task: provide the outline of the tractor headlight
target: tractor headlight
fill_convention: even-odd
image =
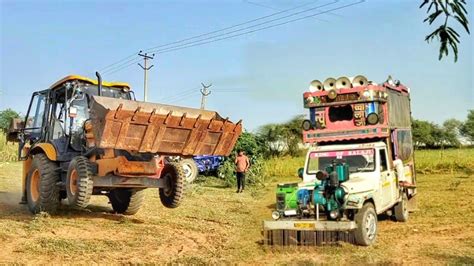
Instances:
[[[281,215],[280,216],[280,212],[275,210],[275,211],[272,212],[272,217],[274,220],[278,220],[279,219]]]
[[[337,219],[339,215],[339,211],[337,210],[334,210],[330,211],[329,215],[331,219]]]

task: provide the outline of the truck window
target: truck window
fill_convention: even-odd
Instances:
[[[381,149],[379,150],[380,158],[380,170],[381,172],[389,170],[388,169],[387,165],[387,161],[386,150],[385,149]]]

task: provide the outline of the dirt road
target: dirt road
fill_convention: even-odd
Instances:
[[[93,197],[92,205],[85,211],[71,210],[65,207],[55,216],[42,215],[32,216],[23,205],[19,205],[21,163],[0,164],[0,264],[5,263],[124,263],[165,262],[202,264],[213,263],[285,264],[330,263],[414,263],[431,264],[459,263],[474,264],[474,196],[474,176],[465,174],[439,175],[419,175],[419,211],[412,214],[408,223],[398,223],[387,219],[381,220],[377,243],[370,247],[362,247],[345,244],[334,246],[307,248],[269,248],[261,245],[261,220],[270,218],[271,207],[274,202],[274,183],[263,189],[236,194],[233,189],[223,187],[219,180],[207,181],[189,188],[182,206],[173,210],[162,207],[156,190],[147,190],[146,204],[137,215],[129,217],[113,214],[106,197]]]

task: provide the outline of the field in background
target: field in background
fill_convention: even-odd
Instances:
[[[282,249],[262,246],[261,221],[269,218],[275,201],[274,189],[277,182],[297,182],[296,170],[303,165],[303,158],[282,158],[269,160],[264,167],[271,180],[264,188],[252,188],[241,194],[236,194],[234,188],[227,188],[223,180],[199,177],[198,183],[188,186],[183,205],[176,209],[166,209],[161,204],[156,190],[148,188],[146,202],[142,210],[135,216],[123,216],[112,213],[107,198],[96,196],[88,209],[80,211],[70,210],[65,205],[57,215],[31,215],[24,205],[17,204],[20,198],[21,162],[0,162],[0,258],[0,262],[37,263],[141,263],[145,262],[206,264],[210,263],[293,264],[325,263],[332,264],[394,263],[427,264],[474,264],[474,198],[471,193],[474,189],[474,150],[417,151],[416,156],[418,175],[418,196],[419,211],[412,213],[408,223],[398,223],[381,216],[378,239],[375,245],[370,247],[361,247],[343,243],[332,246],[304,248],[296,247]]]
[[[7,143],[6,140],[6,136],[0,129],[0,162],[10,161],[14,161],[17,159],[18,149],[18,145],[15,143]]]

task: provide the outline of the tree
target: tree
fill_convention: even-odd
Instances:
[[[445,21],[440,26],[431,33],[425,37],[425,41],[429,42],[436,38],[440,41],[439,60],[441,60],[444,55],[448,56],[449,51],[448,46],[451,48],[454,54],[454,61],[456,62],[458,58],[458,47],[460,35],[450,26],[448,24],[449,19],[455,19],[465,30],[470,35],[469,25],[467,17],[466,2],[465,0],[424,0],[418,8],[422,8],[426,5],[428,5],[427,9],[428,17],[423,21],[429,23],[429,26],[438,19],[441,14]]]
[[[2,129],[6,132],[9,128],[12,119],[16,118],[20,118],[20,114],[13,110],[9,108],[2,111],[0,111],[0,129]]]
[[[460,132],[460,128],[462,124],[462,122],[458,120],[454,119],[447,119],[443,124],[442,132],[443,134],[442,144],[453,147],[459,147],[461,144],[459,140]]]
[[[474,142],[474,109],[470,110],[469,110],[468,114],[467,119],[460,127],[460,131],[461,135],[467,138],[472,142]]]
[[[413,119],[412,124],[412,129],[413,141],[416,148],[422,147],[425,146],[427,147],[434,146],[435,140],[434,136],[432,134],[434,130],[434,124],[431,123],[427,121]]]
[[[305,116],[303,115],[298,115],[289,121],[285,123],[277,124],[269,124],[262,126],[259,130],[259,136],[262,140],[265,147],[266,147],[265,154],[268,156],[279,156],[285,153],[289,155],[294,156],[298,155],[302,141],[302,131],[301,126]]]

